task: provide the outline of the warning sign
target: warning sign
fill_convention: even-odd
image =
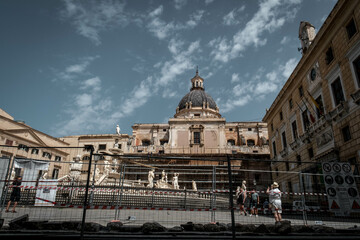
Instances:
[[[349,163],[333,162],[327,162],[322,164],[323,173],[327,196],[328,199],[329,209],[333,212],[338,216],[347,216],[353,211],[359,211],[360,207],[358,202],[359,195],[351,169],[351,165]]]

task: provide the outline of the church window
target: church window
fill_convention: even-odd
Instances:
[[[200,132],[194,132],[194,144],[200,144]]]
[[[356,26],[354,20],[355,19],[351,19],[351,21],[347,24],[346,28],[348,36],[349,39],[353,38],[351,37],[354,36],[357,31]]]
[[[255,145],[255,141],[252,139],[248,139],[247,141],[247,145],[250,146],[254,146]]]

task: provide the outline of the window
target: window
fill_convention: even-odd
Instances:
[[[194,144],[200,144],[200,132],[194,132]]]
[[[248,128],[248,131],[252,131],[252,128]]]
[[[61,157],[59,156],[55,156],[55,161],[61,161]]]
[[[252,139],[248,139],[247,141],[247,145],[250,146],[254,146],[255,145],[255,141]]]
[[[29,147],[23,144],[19,144],[18,147],[19,150],[22,150],[28,152],[29,151]]]
[[[274,131],[274,127],[272,122],[271,125],[271,130]]]
[[[283,113],[281,111],[279,115],[280,115],[280,120],[283,120]]]
[[[307,114],[307,111],[303,111],[305,112],[302,112],[302,116],[303,122],[304,132],[307,130],[310,125],[310,121]]]
[[[233,128],[229,128],[229,131],[233,131]]]
[[[291,110],[293,107],[293,100],[291,98],[289,101],[289,106]]]
[[[332,62],[334,58],[333,53],[333,51],[331,47],[330,46],[326,52],[326,55],[325,60],[327,65],[328,65]]]
[[[275,158],[277,154],[276,147],[276,143],[274,140],[272,143],[273,153],[273,154]]]
[[[359,88],[360,86],[360,56],[358,56],[353,62],[354,71],[356,76],[356,78]]]
[[[227,145],[232,146],[236,145],[235,144],[235,140],[231,139],[230,138],[227,142]]]
[[[288,188],[290,193],[292,193],[293,192],[291,180],[290,182],[289,180],[288,184]]]
[[[286,167],[286,171],[289,171],[290,170],[289,163],[290,162],[287,162],[285,163]]]
[[[316,103],[318,104],[319,108],[316,108],[316,113],[318,118],[320,118],[324,113],[324,108],[321,94],[320,96],[315,99]]]
[[[200,117],[200,114],[194,114],[195,117]]]
[[[308,149],[308,154],[310,159],[314,157],[313,147],[312,149],[312,147]]]
[[[292,130],[293,138],[295,141],[298,137],[297,126],[296,121],[293,121],[292,124]]]
[[[301,156],[299,155],[296,156],[297,164],[300,165],[301,165]]]
[[[33,154],[38,155],[39,153],[39,149],[32,149],[31,154]]]
[[[284,130],[282,133],[282,139],[283,149],[286,149],[287,146],[286,133]]]
[[[12,146],[13,145],[13,141],[8,139],[7,140],[6,138],[5,145],[10,146]]]
[[[168,129],[163,129],[163,132],[166,132],[167,130]]]
[[[46,158],[51,159],[51,154],[47,152],[43,152],[42,156]]]
[[[164,144],[168,143],[168,140],[160,140],[160,145],[164,145]]]
[[[106,144],[100,144],[99,146],[99,150],[106,150]]]
[[[344,95],[340,79],[340,77],[338,77],[335,81],[331,83],[332,94],[334,99],[335,106],[336,106],[342,102],[343,100],[344,102]]]
[[[299,90],[299,94],[301,98],[304,94],[303,88],[301,85],[298,90]]]
[[[149,146],[150,145],[150,141],[148,140],[142,140],[142,146]]]
[[[56,168],[54,169],[53,170],[52,175],[52,179],[58,179],[59,171],[60,170]]]
[[[347,24],[346,28],[349,40],[350,39],[351,39],[354,34],[355,36],[356,31],[357,33],[356,26],[354,20],[355,19],[351,19],[351,21]]]
[[[346,142],[352,139],[351,138],[350,130],[349,126],[345,126],[347,127],[342,128],[342,131],[344,142]]]
[[[90,151],[90,149],[94,146],[92,145],[84,145],[84,151]]]

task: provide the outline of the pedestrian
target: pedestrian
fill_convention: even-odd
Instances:
[[[20,195],[20,190],[21,180],[22,180],[21,176],[16,176],[12,184],[12,192],[10,197],[10,201],[8,203],[6,208],[6,212],[9,212],[9,207],[10,209],[11,202],[14,202],[14,205],[12,211],[14,213],[16,213],[15,209],[21,196]]]
[[[250,218],[254,213],[257,218],[258,216],[258,211],[259,199],[259,195],[254,188],[251,193],[250,202],[250,207],[251,211]]]
[[[241,216],[243,212],[246,217],[247,215],[247,213],[244,207],[246,199],[246,191],[242,188],[239,189],[239,191],[237,190],[238,194],[237,192],[237,203],[239,206],[240,210],[240,214]]]
[[[269,201],[271,205],[272,210],[274,214],[275,220],[276,222],[280,222],[282,219],[281,215],[282,211],[281,196],[281,192],[278,187],[280,187],[279,186],[277,182],[273,182],[271,190],[268,186],[266,193],[269,194]]]

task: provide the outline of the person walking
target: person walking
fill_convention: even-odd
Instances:
[[[281,213],[282,213],[281,192],[278,188],[279,186],[277,182],[274,182],[271,186],[271,190],[268,186],[266,193],[269,194],[269,201],[271,205],[274,215],[276,223],[281,221],[282,220]]]
[[[239,188],[241,189],[237,188],[240,190],[237,190],[237,203],[239,206],[240,210],[240,214],[241,216],[243,212],[246,217],[247,215],[247,213],[244,207],[246,199],[246,191],[243,190],[245,189]]]
[[[257,218],[258,216],[258,211],[259,199],[259,195],[254,188],[251,192],[250,205],[250,206],[251,211],[250,218],[254,213]]]
[[[10,209],[11,202],[14,202],[14,205],[12,211],[14,213],[16,213],[15,209],[21,197],[20,193],[21,191],[20,187],[22,178],[20,177],[22,176],[16,176],[12,184],[12,192],[10,198],[10,200],[7,205],[6,210],[5,212],[9,212],[9,207]]]

